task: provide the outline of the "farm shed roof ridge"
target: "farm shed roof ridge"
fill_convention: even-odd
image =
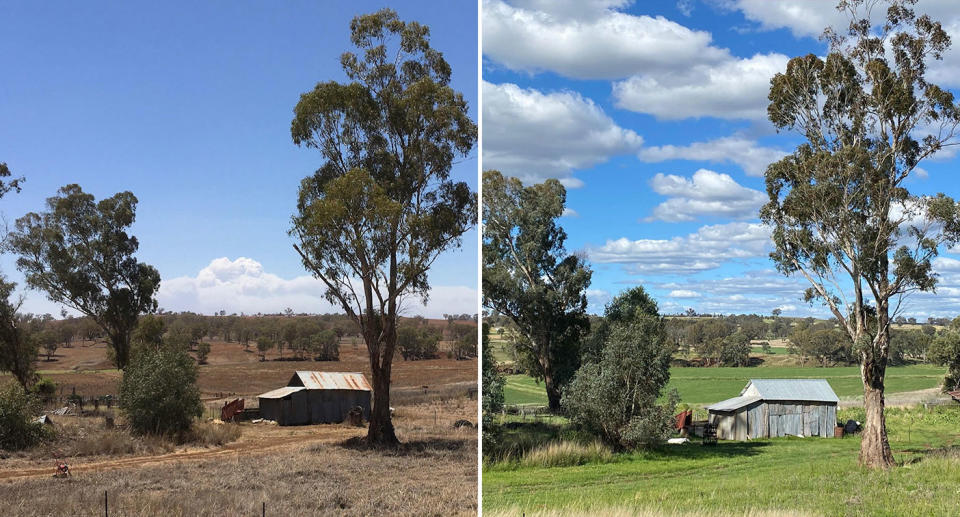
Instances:
[[[293,393],[307,389],[303,387],[295,387],[287,386],[270,391],[262,394],[258,396],[258,398],[275,399],[279,399]]]
[[[299,384],[308,389],[351,390],[372,391],[371,387],[363,374],[358,372],[331,372],[309,371],[297,371],[291,379],[288,385],[293,386],[295,381],[299,379]]]
[[[716,411],[732,411],[761,400],[761,397],[751,396],[738,396],[707,406],[706,409]]]
[[[798,401],[839,402],[839,399],[828,382],[824,379],[751,379],[745,388],[741,392],[741,396],[749,392],[765,400],[778,401]]]

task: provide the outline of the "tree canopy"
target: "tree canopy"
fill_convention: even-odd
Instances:
[[[29,213],[16,220],[15,229],[9,236],[9,248],[19,255],[17,266],[24,274],[28,286],[45,292],[50,300],[69,306],[90,317],[108,334],[115,365],[123,370],[129,361],[130,337],[137,324],[139,314],[155,312],[157,305],[155,295],[160,283],[160,275],[154,267],[142,263],[135,257],[139,244],[137,239],[126,231],[134,223],[137,199],[131,192],[122,192],[98,201],[75,184],[62,187],[56,196],[47,199],[47,212]]]
[[[866,19],[875,1],[843,0],[837,7],[851,15],[847,32],[825,31],[830,50],[824,59],[813,54],[793,58],[770,82],[768,117],[779,130],[796,131],[806,140],[788,156],[770,165],[765,174],[769,201],[761,211],[761,220],[772,226],[775,249],[771,257],[782,274],[800,274],[812,284],[805,294],[808,301],[820,300],[829,308],[856,347],[862,370],[867,418],[860,456],[863,465],[887,468],[893,464],[883,416],[884,375],[889,353],[890,321],[902,308],[903,297],[914,291],[932,291],[937,280],[931,265],[940,245],[954,245],[960,237],[960,207],[947,195],[921,196],[910,193],[903,183],[921,162],[952,143],[960,118],[960,110],[951,93],[925,80],[927,61],[941,58],[951,40],[938,22],[912,12],[913,0],[892,0],[880,28]]]
[[[525,357],[524,363],[533,366],[532,374],[544,381],[551,410],[559,410],[561,389],[579,365],[579,343],[589,328],[585,291],[590,282],[591,272],[581,256],[567,253],[564,247],[566,233],[555,221],[563,212],[566,194],[564,187],[555,178],[525,188],[517,178],[506,178],[497,171],[486,171],[483,175],[483,242],[482,249],[483,271],[482,281],[483,305],[496,311],[513,321],[520,338],[513,343]]]
[[[429,294],[428,270],[441,253],[460,246],[460,237],[476,223],[476,197],[467,184],[450,179],[455,157],[468,155],[477,140],[477,127],[468,115],[468,106],[461,93],[450,87],[451,69],[441,53],[430,46],[429,28],[416,22],[403,22],[392,9],[353,18],[350,39],[359,52],[344,52],[340,62],[349,82],[324,81],[299,98],[290,130],[295,144],[319,151],[324,161],[319,169],[302,181],[290,232],[298,241],[295,246],[306,268],[326,286],[325,295],[359,324],[368,349],[373,379],[375,403],[368,433],[368,443],[396,443],[389,411],[390,372],[397,339],[397,317],[405,297],[418,297],[426,301]]]

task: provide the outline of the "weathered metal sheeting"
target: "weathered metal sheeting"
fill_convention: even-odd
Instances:
[[[331,372],[309,371],[297,371],[291,379],[287,386],[302,386],[309,390],[349,390],[372,391],[371,387],[362,373],[356,372]]]
[[[280,399],[285,397],[291,394],[296,392],[305,390],[307,388],[301,387],[297,387],[287,386],[270,391],[262,394],[257,397],[263,399]]]
[[[762,398],[755,396],[739,396],[716,403],[706,407],[707,411],[718,411],[727,412],[736,410],[760,400]]]
[[[839,399],[829,384],[825,379],[751,379],[745,388],[741,391],[741,396],[749,396],[758,397],[768,401],[809,401],[838,403]]]

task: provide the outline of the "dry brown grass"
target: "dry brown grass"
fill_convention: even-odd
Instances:
[[[212,342],[208,364],[199,367],[198,385],[205,400],[241,396],[250,399],[259,394],[285,385],[295,370],[348,371],[360,371],[370,378],[368,353],[363,345],[352,345],[346,337],[341,346],[340,361],[278,361],[276,350],[269,352],[266,362],[260,362],[254,346],[246,350],[238,343]],[[86,343],[58,350],[57,360],[52,362],[39,361],[38,367],[63,390],[57,394],[65,398],[74,388],[77,393],[87,397],[116,394],[120,378],[120,371],[114,370],[107,360],[107,346],[102,343]],[[399,358],[394,361],[392,373],[393,386],[398,389],[415,389],[427,385],[429,392],[454,383],[477,382],[477,359],[459,360],[444,358],[420,361],[404,361]],[[0,385],[14,380],[9,374],[0,374]]]
[[[396,408],[395,424],[403,446],[394,450],[373,450],[347,445],[343,437],[363,435],[363,430],[336,425],[293,428],[248,424],[238,426],[245,431],[238,444],[259,433],[265,444],[287,438],[291,443],[262,452],[245,448],[230,453],[232,444],[219,453],[192,460],[99,471],[77,469],[75,476],[67,480],[39,477],[0,483],[0,496],[10,514],[28,516],[51,515],[95,515],[103,512],[103,492],[109,493],[111,515],[139,516],[156,515],[182,516],[258,515],[265,501],[268,515],[318,515],[334,513],[346,515],[474,515],[477,511],[477,429],[452,427],[458,419],[476,420],[476,400],[461,398]],[[334,443],[303,443],[323,431],[339,438]]]

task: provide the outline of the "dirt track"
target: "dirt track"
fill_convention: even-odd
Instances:
[[[312,433],[300,432],[291,436],[277,436],[273,434],[264,434],[248,440],[243,439],[217,448],[200,448],[186,449],[160,455],[136,456],[97,461],[85,462],[79,459],[70,462],[71,473],[75,476],[88,472],[96,472],[188,461],[208,459],[220,456],[230,456],[259,454],[289,447],[313,443],[328,443],[339,442],[364,433],[364,429],[356,428],[323,426],[322,433]],[[52,476],[54,469],[53,460],[47,465],[35,468],[5,469],[0,472],[0,481],[10,481],[31,478]]]

